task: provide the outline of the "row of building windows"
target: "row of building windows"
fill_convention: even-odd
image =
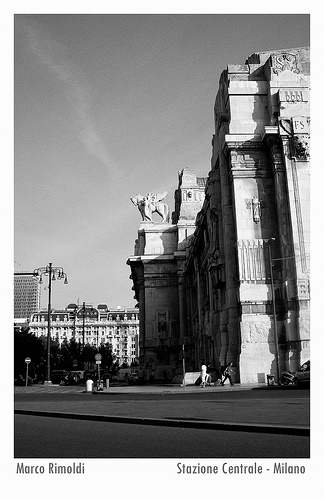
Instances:
[[[130,313],[122,314],[118,311],[118,314],[111,313],[111,317],[119,318],[119,323],[113,320],[107,319],[107,315],[101,320],[102,315],[96,314],[89,315],[85,317],[80,313],[81,307],[78,312],[73,315],[69,314],[71,310],[55,311],[51,314],[51,337],[57,340],[60,344],[73,338],[79,343],[88,343],[93,346],[98,347],[102,344],[109,343],[120,364],[125,362],[129,364],[133,362],[138,358],[139,352],[139,322],[137,309]],[[30,332],[38,336],[47,336],[48,329],[47,312],[40,311],[32,315],[29,324]],[[86,306],[82,313],[92,312],[99,313],[92,306]]]
[[[137,318],[135,315],[130,318],[126,317],[126,319],[122,319],[118,317],[114,320],[111,316],[102,318],[102,317],[98,318],[88,317],[88,316],[84,318],[85,323],[86,322],[95,321],[102,323],[104,323],[120,321],[129,323],[130,322],[134,322],[138,321],[138,316]],[[54,322],[64,322],[75,321],[75,318],[74,318],[70,316],[51,316],[51,321]],[[39,322],[47,322],[47,316],[43,315],[42,316],[34,315],[33,314],[32,321]],[[77,320],[79,321],[83,321],[83,318],[78,317]]]

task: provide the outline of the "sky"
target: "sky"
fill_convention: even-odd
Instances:
[[[20,14],[15,16],[14,77],[14,272],[29,272],[52,263],[63,268],[68,276],[68,286],[59,280],[52,284],[52,308],[65,308],[70,302],[104,303],[111,307],[132,307],[136,305],[127,258],[132,255],[141,217],[129,198],[138,193],[144,195],[152,191],[168,191],[165,201],[174,211],[174,193],[178,183],[178,172],[188,166],[200,177],[207,177],[210,167],[214,126],[213,108],[221,74],[228,64],[244,64],[247,57],[255,52],[306,46],[310,44],[309,15],[239,14],[159,14],[155,15],[119,14]],[[47,307],[46,280],[42,289],[42,306]]]

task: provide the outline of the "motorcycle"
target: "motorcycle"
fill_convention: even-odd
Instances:
[[[292,385],[296,386],[297,384],[297,380],[294,374],[288,371],[283,371],[280,378],[280,384],[283,385]]]

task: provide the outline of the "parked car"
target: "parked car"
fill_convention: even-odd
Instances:
[[[76,371],[70,371],[72,372],[68,372],[68,377],[67,381],[68,385],[75,385],[79,383],[80,383],[81,379],[80,374]]]
[[[136,370],[136,372],[133,372],[128,376],[127,381],[129,385],[131,385],[139,383],[139,374]]]
[[[51,374],[51,380],[53,384],[67,385],[68,384],[69,374],[66,370],[53,370]]]
[[[117,381],[122,382],[127,382],[130,375],[132,371],[130,367],[129,368],[123,369],[119,369],[119,370],[116,377]]]
[[[295,385],[299,385],[301,383],[310,383],[310,360],[308,360],[300,366],[294,375]]]
[[[283,371],[281,375],[280,382],[283,385],[290,385],[297,386],[302,383],[310,383],[310,360],[308,360],[300,366],[296,372],[284,371]]]
[[[128,378],[128,383],[129,385],[136,384],[144,384],[145,382],[145,372],[141,369],[139,370],[137,372],[137,370],[131,373]]]
[[[85,370],[80,370],[76,369],[78,370],[71,370],[70,372],[71,374],[75,374],[78,378],[80,382],[86,381],[85,380]]]

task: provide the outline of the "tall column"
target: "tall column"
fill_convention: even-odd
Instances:
[[[198,358],[205,358],[206,356],[205,347],[206,349],[203,332],[202,303],[201,279],[200,271],[197,257],[195,255],[194,260],[195,271],[197,286],[197,298],[198,308],[197,306],[198,314]],[[202,359],[198,359],[198,364],[200,365]]]
[[[145,310],[145,293],[144,276],[142,275],[138,278],[138,288],[139,310],[139,358],[141,365],[144,361],[145,351],[145,342],[146,334],[145,327],[146,329]],[[143,265],[140,270],[141,275],[144,274]]]
[[[180,342],[185,344],[185,340],[187,336],[186,319],[186,306],[185,302],[184,285],[184,281],[183,270],[178,270],[178,281],[179,303],[179,312],[180,334]]]

